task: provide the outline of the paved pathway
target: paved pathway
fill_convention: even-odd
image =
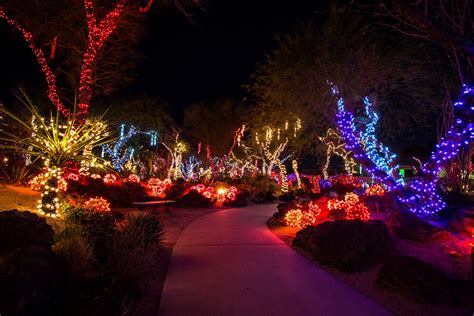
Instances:
[[[357,292],[315,265],[286,245],[267,228],[266,221],[276,209],[275,206],[253,206],[248,208],[225,210],[203,216],[191,223],[181,234],[174,248],[161,299],[160,315],[226,315],[288,315],[390,315],[390,313],[372,301]]]

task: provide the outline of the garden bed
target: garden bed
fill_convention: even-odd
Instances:
[[[356,290],[367,296],[397,315],[471,315],[472,311],[467,308],[453,306],[444,304],[440,305],[422,304],[417,303],[407,298],[392,292],[380,290],[375,287],[374,283],[378,276],[383,264],[379,264],[365,271],[352,273],[344,273],[334,269],[322,266],[306,251],[298,247],[293,246],[292,242],[300,228],[293,228],[288,226],[284,226],[273,218],[268,221],[269,229],[283,241],[306,257],[321,268],[327,271]],[[470,276],[470,256],[466,253],[459,253],[454,257],[450,252],[449,244],[430,242],[421,242],[402,240],[394,237],[395,246],[401,255],[414,256],[421,260],[429,262],[440,269],[451,277],[466,279]]]

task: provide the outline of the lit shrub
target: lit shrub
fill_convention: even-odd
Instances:
[[[83,205],[84,208],[94,210],[92,211],[99,212],[109,212],[111,211],[110,204],[107,200],[101,197],[97,197],[93,198],[89,198]]]
[[[304,228],[315,224],[317,220],[317,214],[319,214],[319,212],[316,214],[309,210],[302,211],[301,209],[293,209],[289,211],[285,215],[284,219],[284,223],[289,226],[293,227]]]

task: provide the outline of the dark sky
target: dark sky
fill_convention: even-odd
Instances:
[[[190,23],[185,17],[174,12],[162,12],[156,9],[152,10],[148,27],[148,33],[141,44],[141,48],[146,57],[139,65],[137,71],[139,75],[138,80],[126,90],[124,94],[142,93],[168,101],[176,109],[181,109],[192,102],[203,101],[212,101],[229,96],[238,98],[244,95],[241,85],[247,83],[256,63],[264,59],[264,55],[274,47],[274,37],[276,33],[289,31],[293,29],[298,18],[307,18],[314,15],[315,11],[323,9],[322,1],[289,0],[285,1],[273,0],[207,0],[205,11],[195,16],[194,23]],[[44,78],[35,62],[32,54],[19,37],[13,38],[5,33],[13,30],[4,24],[0,28],[0,41],[3,58],[0,59],[0,101],[8,102],[12,97],[11,90],[21,85],[28,87],[38,86],[37,81],[44,85]]]

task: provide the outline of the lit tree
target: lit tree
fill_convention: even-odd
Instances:
[[[82,7],[82,18],[85,22],[86,34],[83,39],[79,36],[79,43],[74,43],[70,48],[75,52],[80,51],[81,58],[77,90],[77,104],[78,108],[76,116],[78,121],[85,121],[88,114],[97,74],[99,60],[103,57],[106,44],[128,16],[133,12],[143,13],[148,11],[155,0],[114,0],[110,9],[105,12],[103,7],[99,7],[94,0],[84,0]],[[52,103],[66,118],[70,111],[62,99],[58,90],[58,81],[57,74],[51,69],[51,63],[56,53],[56,48],[62,39],[55,36],[46,43],[38,43],[39,39],[34,35],[34,30],[30,30],[25,26],[29,21],[22,23],[8,14],[5,6],[0,6],[0,17],[20,33],[34,54],[45,76],[48,87],[48,97]],[[74,29],[78,28],[77,24],[68,26],[58,23],[57,28],[69,28]],[[181,10],[185,10],[182,3],[175,1],[176,6]],[[36,27],[42,28],[50,22],[44,20],[44,24]],[[199,1],[190,1],[191,4],[198,5]],[[117,63],[113,67],[120,67],[121,63]],[[61,16],[66,12],[60,12],[56,15]],[[70,4],[75,8],[76,1]],[[50,45],[49,55],[46,49]],[[164,0],[160,2],[169,2],[168,0]],[[52,10],[56,8],[49,8],[45,9]],[[134,31],[132,26],[129,31]],[[110,58],[114,54],[108,54]]]
[[[447,64],[451,64],[462,84],[470,86],[474,81],[474,0],[466,0],[433,1],[425,0],[418,1],[412,0],[404,0],[386,1],[382,0],[375,8],[374,15],[378,23],[399,34],[422,41],[433,43],[444,50],[448,57]],[[453,159],[449,159],[444,166],[451,189],[456,192],[467,190],[470,174],[472,170],[471,159],[474,153],[472,142],[461,147]],[[443,106],[442,121],[439,130],[438,141],[442,144],[451,128],[457,124],[455,120],[466,116],[460,111],[462,107],[452,102],[448,91],[448,98]]]
[[[38,213],[56,217],[59,204],[59,182],[68,163],[74,163],[93,168],[108,168],[108,162],[96,156],[92,152],[93,148],[111,141],[106,125],[103,121],[103,115],[96,118],[78,122],[75,111],[71,112],[66,120],[60,119],[58,111],[55,117],[51,115],[48,121],[40,115],[29,99],[24,102],[33,117],[28,123],[6,110],[2,112],[15,121],[18,126],[27,136],[23,136],[15,130],[14,132],[2,130],[0,139],[3,143],[0,148],[17,153],[23,153],[42,160],[45,168],[43,192],[38,205]]]
[[[327,146],[326,155],[326,161],[322,171],[325,179],[328,179],[329,176],[328,171],[331,158],[333,155],[337,155],[343,159],[346,173],[350,175],[354,174],[354,169],[356,164],[352,156],[352,152],[345,149],[345,144],[341,136],[334,130],[330,128],[327,131],[325,136],[319,139]]]

